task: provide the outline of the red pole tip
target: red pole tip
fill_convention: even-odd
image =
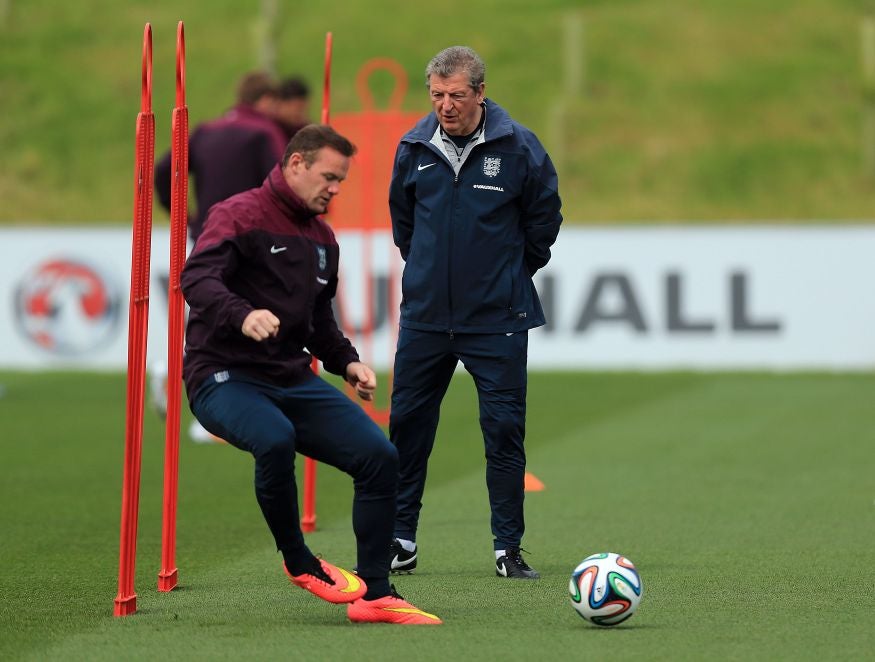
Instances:
[[[142,61],[142,84],[141,107],[141,112],[146,113],[151,113],[152,87],[152,35],[151,24],[146,23],[144,30]]]
[[[176,107],[179,108],[185,106],[185,50],[184,25],[182,21],[179,21],[177,31],[176,58]]]

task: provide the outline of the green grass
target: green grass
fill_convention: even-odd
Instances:
[[[333,32],[332,114],[360,111],[354,77],[363,63],[374,56],[399,60],[411,81],[404,110],[428,112],[421,75],[428,58],[451,42],[468,43],[482,53],[488,65],[487,92],[542,137],[558,163],[566,216],[571,222],[752,221],[763,220],[868,220],[875,205],[874,146],[864,141],[866,122],[874,122],[871,88],[862,71],[861,25],[874,6],[860,0],[733,0],[648,0],[448,1],[430,4],[375,0],[342,5],[285,4],[273,26],[279,74],[302,73],[314,84],[314,117],[320,112],[325,32]],[[167,147],[174,90],[174,45],[177,20],[186,23],[188,104],[193,125],[218,114],[230,104],[238,76],[263,62],[259,13],[263,3],[216,0],[194,2],[85,0],[75,3],[11,0],[0,4],[0,98],[6,100],[0,122],[4,159],[0,175],[0,223],[128,223],[132,214],[134,121],[140,106],[140,67],[143,26],[150,21],[154,32],[154,101],[159,155]],[[578,20],[582,28],[576,77],[567,63],[565,37]],[[388,98],[391,81],[378,75],[372,80],[378,101]],[[166,223],[166,214],[156,207],[156,223]]]
[[[527,495],[527,558],[544,576],[539,582],[511,582],[494,578],[475,393],[466,375],[455,379],[446,400],[430,472],[420,534],[421,562],[416,575],[395,579],[401,594],[444,617],[443,628],[348,625],[342,608],[322,603],[287,583],[251,492],[251,458],[227,446],[181,444],[178,555],[181,588],[162,595],[154,587],[159,564],[163,429],[151,412],[146,416],[137,583],[139,613],[123,620],[111,616],[116,587],[124,416],[124,377],[116,374],[0,373],[3,441],[0,445],[0,557],[5,571],[0,576],[0,659],[387,659],[719,659],[867,659],[875,645],[874,415],[871,405],[873,374],[660,374],[538,373],[531,375],[527,441],[529,468],[548,489]],[[639,612],[625,624],[609,630],[589,626],[574,614],[566,594],[569,572],[587,554],[608,550],[626,553],[639,567],[646,591]],[[319,471],[318,530],[307,538],[312,549],[341,564],[355,563],[349,519],[350,479],[324,466]]]

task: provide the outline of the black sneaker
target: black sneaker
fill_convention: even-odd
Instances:
[[[393,539],[390,548],[390,569],[391,573],[400,574],[411,574],[416,567],[417,563],[417,551],[416,547],[411,553],[405,550],[397,539]]]
[[[505,555],[496,560],[496,575],[503,577],[521,579],[538,579],[540,576],[538,572],[534,570],[526,563],[521,554],[522,550],[518,547],[508,547],[505,551]]]

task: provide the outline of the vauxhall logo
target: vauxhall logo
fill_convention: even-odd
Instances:
[[[561,330],[583,336],[597,331],[626,329],[640,335],[666,333],[673,337],[706,337],[724,333],[736,335],[779,336],[786,325],[776,314],[753,308],[754,277],[743,269],[726,273],[722,294],[703,310],[692,305],[688,295],[693,277],[680,271],[666,271],[658,284],[656,299],[643,293],[632,276],[624,271],[599,271],[584,281],[561,279],[551,272],[548,267],[536,276],[536,284],[547,322],[542,330],[547,333]],[[389,301],[399,301],[397,292],[392,294],[392,282],[386,274],[372,273],[370,310],[338,317],[346,320],[348,332],[390,331]],[[335,307],[345,297],[342,290],[335,301]],[[358,323],[355,318],[367,321]],[[397,310],[392,318],[397,320]]]
[[[747,272],[738,270],[727,274],[723,299],[716,302],[709,312],[693,310],[685,296],[690,280],[684,273],[673,271],[666,272],[660,283],[659,300],[650,302],[651,317],[645,315],[645,299],[628,274],[616,271],[597,273],[580,291],[580,295],[571,299],[577,303],[576,308],[557,310],[558,288],[576,285],[560,281],[548,272],[539,278],[538,289],[547,320],[544,331],[549,332],[572,325],[572,331],[577,334],[585,334],[601,328],[625,328],[640,334],[664,331],[673,336],[706,336],[724,332],[740,334],[779,335],[783,327],[782,321],[774,316],[753,313],[751,303],[752,278]]]

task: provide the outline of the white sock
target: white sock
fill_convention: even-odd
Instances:
[[[506,550],[501,549],[503,550],[495,550],[495,556],[496,560],[497,560],[506,555]]]
[[[403,549],[408,552],[416,552],[416,543],[413,541],[397,538],[398,541]]]

